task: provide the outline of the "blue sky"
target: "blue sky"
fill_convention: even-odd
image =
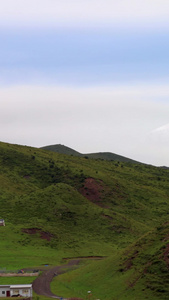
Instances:
[[[8,0],[1,2],[0,21],[0,106],[0,125],[2,129],[0,135],[0,140],[12,143],[24,144],[37,147],[49,144],[61,143],[84,153],[100,151],[109,151],[133,158],[148,163],[159,165],[169,165],[169,129],[168,125],[169,93],[169,3],[165,0],[149,0],[140,2],[135,0],[118,1],[110,0],[78,0],[65,0],[61,1],[53,0],[24,0]]]
[[[62,29],[58,30],[54,29],[38,30],[26,29],[24,30],[18,29],[0,31],[0,38],[2,45],[0,52],[0,58],[1,74],[0,78],[2,83],[15,83],[27,81],[32,83],[40,82],[40,80],[44,80],[49,84],[90,85],[120,83],[124,82],[149,81],[157,80],[162,81],[167,80],[168,76],[169,50],[169,41],[167,32],[149,32],[129,30],[95,29]],[[16,77],[12,76],[15,71]]]

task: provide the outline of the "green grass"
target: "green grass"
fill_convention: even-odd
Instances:
[[[59,292],[66,297],[70,295],[73,296],[77,295],[85,300],[86,291],[91,290],[93,294],[93,299],[97,298],[106,300],[111,299],[168,299],[169,291],[168,269],[163,259],[163,254],[167,241],[164,242],[164,238],[169,227],[164,226],[160,231],[160,236],[158,231],[151,232],[140,239],[124,251],[120,251],[115,255],[101,261],[90,262],[77,270],[72,271],[55,278],[51,285],[54,293]]]
[[[7,285],[11,284],[9,285],[22,284],[30,284],[37,278],[35,277],[31,276],[33,277],[0,277],[0,284],[3,285]]]
[[[169,296],[167,272],[168,267],[164,254],[168,242],[167,237],[169,230],[167,223],[169,215],[169,170],[146,165],[102,160],[88,159],[81,157],[70,156],[34,148],[0,143],[0,217],[5,219],[6,227],[0,227],[0,269],[15,270],[28,267],[39,268],[47,264],[51,266],[62,264],[64,257],[97,256],[108,257],[101,261],[87,261],[78,268],[55,278],[52,284],[53,291],[66,297],[77,296],[86,299],[88,290],[92,290],[93,298],[109,300],[116,299],[165,299]],[[27,234],[22,230],[34,228],[40,230],[35,234]],[[94,187],[87,186],[88,177],[93,179]],[[41,233],[49,234],[50,240],[42,239]],[[132,262],[132,266],[125,271],[126,262]],[[98,194],[100,198],[90,201],[91,197]],[[86,191],[89,199],[82,195],[82,190]],[[99,185],[99,191],[95,191]]]
[[[120,155],[115,154],[110,152],[105,152],[91,153],[83,154],[76,151],[70,148],[63,145],[57,144],[55,145],[48,145],[50,146],[41,147],[41,149],[42,149],[63,154],[74,156],[83,157],[86,159],[91,158],[91,159],[106,160],[121,162],[125,162],[138,163],[138,162]]]

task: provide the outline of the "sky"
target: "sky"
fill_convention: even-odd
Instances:
[[[0,130],[0,141],[36,147],[57,144],[62,144],[72,148],[82,153],[101,152],[111,152],[131,158],[142,162],[159,166],[169,166],[169,36],[169,2],[165,0],[118,0],[61,0],[0,0]]]

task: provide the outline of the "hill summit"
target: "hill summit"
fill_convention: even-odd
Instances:
[[[104,160],[117,161],[122,162],[139,163],[139,162],[123,156],[113,153],[109,152],[105,152],[91,153],[83,154],[73,149],[63,145],[59,144],[54,144],[56,145],[52,145],[41,147],[41,149],[59,153],[62,154],[70,155],[75,156],[88,158]]]

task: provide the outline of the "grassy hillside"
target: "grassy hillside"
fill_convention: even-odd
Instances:
[[[85,156],[89,158],[104,160],[117,161],[122,162],[126,162],[135,163],[139,164],[140,163],[136,161],[126,157],[119,155],[109,152],[97,152],[99,153],[95,153],[83,154],[83,156]]]
[[[99,298],[100,299],[168,299],[169,291],[169,281],[168,276],[169,258],[168,260],[169,251],[168,240],[169,224],[164,224],[164,225],[144,235],[124,250],[119,250],[119,254],[112,255],[106,259],[101,261],[95,261],[87,265],[84,265],[82,268],[60,276],[52,282],[52,289],[54,292],[59,291],[67,296],[71,293],[74,295],[78,292],[78,296],[85,299],[87,290],[91,290],[93,295],[93,299]]]
[[[101,256],[107,257],[100,261],[84,260],[79,269],[60,276],[53,281],[52,289],[65,297],[77,296],[86,299],[86,291],[93,290],[93,299],[97,298],[106,300],[119,299],[167,299],[169,292],[167,275],[168,271],[168,246],[169,184],[169,170],[141,164],[125,163],[113,161],[100,161],[83,157],[70,156],[34,148],[0,143],[0,218],[5,218],[6,226],[0,228],[1,249],[0,268],[11,270],[29,267],[42,267],[46,264],[55,265],[62,263],[62,257]]]
[[[76,151],[70,148],[63,145],[57,144],[56,145],[52,145],[43,147],[40,149],[42,149],[55,152],[62,154],[70,155],[75,156],[89,158],[104,160],[108,160],[115,161],[123,162],[140,163],[136,161],[126,157],[122,156],[109,152],[103,152],[93,153],[83,154]]]
[[[57,145],[52,145],[41,147],[41,149],[42,149],[55,152],[62,154],[77,156],[83,156],[82,154],[66,146],[59,144],[55,144]]]

